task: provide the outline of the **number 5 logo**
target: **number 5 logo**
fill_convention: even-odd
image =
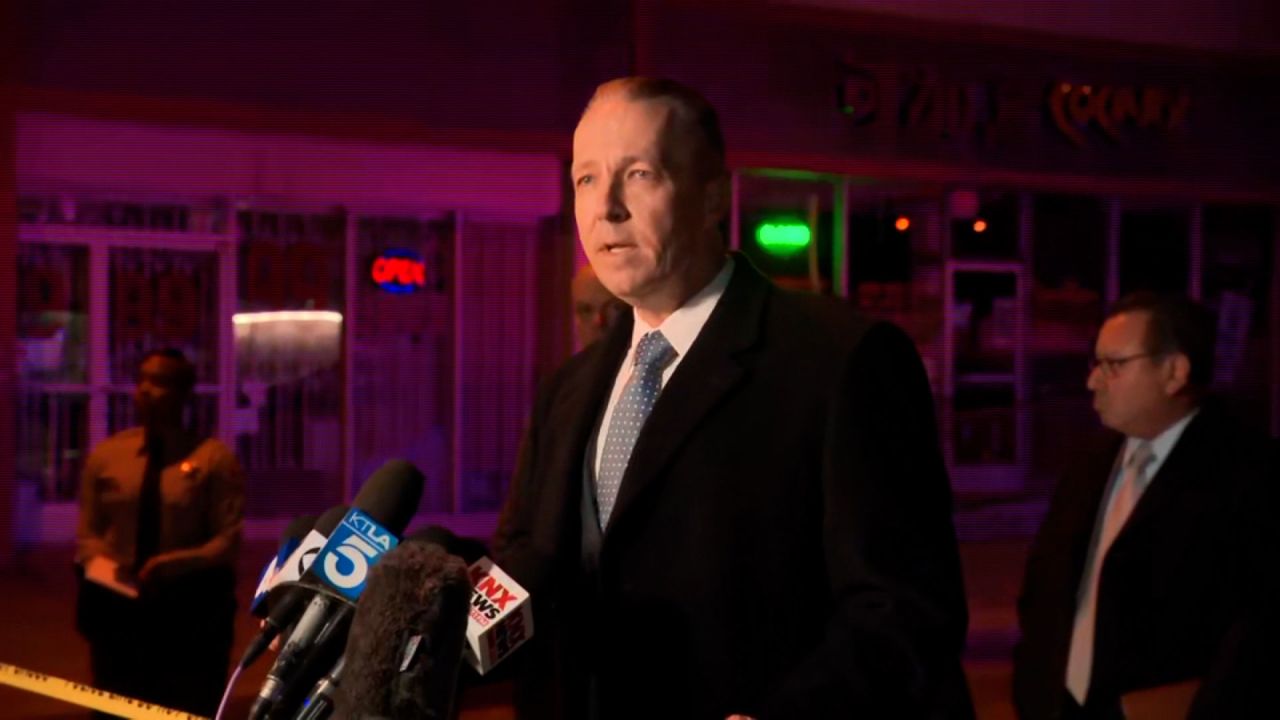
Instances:
[[[334,553],[327,554],[324,560],[324,572],[331,583],[342,590],[350,590],[360,586],[365,582],[369,567],[369,560],[377,556],[377,549],[360,537],[353,534],[345,539],[342,545],[336,548]],[[346,559],[351,567],[347,572],[340,572],[338,566],[338,554]]]

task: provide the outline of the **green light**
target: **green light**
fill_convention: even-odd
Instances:
[[[756,239],[759,246],[766,252],[773,255],[791,255],[803,250],[809,246],[811,239],[811,233],[809,228],[806,224],[790,220],[784,221],[764,222],[756,228]]]

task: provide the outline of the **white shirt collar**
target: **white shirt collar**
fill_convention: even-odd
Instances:
[[[1145,473],[1147,478],[1154,478],[1160,467],[1171,452],[1189,423],[1199,411],[1199,408],[1195,408],[1160,434],[1150,442],[1153,454],[1153,458]],[[1124,452],[1124,461],[1126,465],[1142,439],[1128,436]]]
[[[643,321],[637,312],[633,310],[634,320],[631,347],[633,351],[641,337],[655,329],[660,329],[668,342],[678,353],[677,357],[682,358],[686,355],[726,289],[732,276],[734,265],[732,258],[728,258],[723,267],[710,283],[693,296],[655,328]]]

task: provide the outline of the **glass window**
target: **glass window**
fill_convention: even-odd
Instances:
[[[426,512],[451,512],[453,508],[454,299],[453,254],[454,227],[452,218],[425,220],[412,217],[360,217],[357,221],[357,306],[356,339],[350,355],[354,364],[352,426],[355,437],[354,488],[390,457],[402,457],[414,463],[428,478],[420,508]]]
[[[1082,440],[1098,424],[1085,383],[1087,363],[1092,354],[1093,341],[1103,310],[1107,272],[1108,204],[1104,199],[1086,196],[1040,195],[1033,200],[1033,276],[1031,290],[1031,321],[1029,339],[1030,400],[1032,408],[1032,485],[1047,492]]]
[[[87,349],[88,317],[86,309],[88,293],[87,271],[88,257],[87,247],[21,243],[18,250],[18,276],[19,282],[17,342],[19,379],[25,382],[87,383]]]
[[[50,501],[74,500],[78,496],[79,479],[88,451],[88,420],[89,396],[88,392],[54,391],[27,386],[18,392],[17,455],[15,465],[19,481],[36,485],[38,498]]]
[[[196,367],[198,383],[209,384],[218,382],[218,264],[216,253],[157,249],[113,248],[110,252],[110,334],[108,358],[111,384],[119,388],[135,385],[139,361],[148,350],[170,347],[180,349]]]
[[[948,298],[949,371],[950,385],[944,388],[942,428],[956,487],[963,493],[1013,492],[1024,489],[1028,449],[1025,392],[1025,351],[1023,279],[1024,267],[1020,262],[953,260],[948,263],[950,294]]]
[[[954,366],[958,380],[972,374],[1011,374],[1015,371],[1017,306],[1017,274],[1011,271],[963,270],[954,273]]]
[[[834,215],[836,185],[807,173],[775,174],[744,173],[739,178],[739,248],[758,268],[780,286],[828,294],[839,291],[839,283],[836,279],[836,249],[839,244],[836,235],[843,228],[835,226]]]
[[[896,189],[857,187],[850,192],[848,230],[850,300],[868,316],[892,322],[906,331],[915,342],[934,386],[941,387],[939,369],[943,322],[942,289],[943,285],[942,254],[944,230],[942,216],[943,201],[940,194],[923,189],[904,188]]]
[[[305,512],[320,512],[339,501],[342,495],[342,387],[341,356],[344,303],[346,217],[344,213],[310,214],[254,210],[238,212],[240,264],[237,313],[234,320],[237,391],[236,413],[237,453],[248,475],[249,513],[268,516],[290,516]]]
[[[1169,208],[1134,206],[1126,202],[1121,219],[1119,254],[1119,289],[1121,295],[1138,290],[1178,293],[1188,293],[1189,287],[1190,259],[1189,209],[1183,208]]]
[[[1268,429],[1271,373],[1280,358],[1270,357],[1268,334],[1271,323],[1269,303],[1271,291],[1275,230],[1275,209],[1268,206],[1238,206],[1218,205],[1206,207],[1203,214],[1203,258],[1202,293],[1204,302],[1216,313],[1218,320],[1218,338],[1215,362],[1214,385],[1238,404],[1247,417],[1261,429]]]
[[[975,214],[957,212],[960,208],[953,205],[951,223],[951,245],[953,257],[967,259],[1016,259],[1020,257],[1020,201],[1017,193],[992,190],[982,190],[979,196],[980,200]]]
[[[52,501],[73,499],[77,496],[79,475],[88,451],[89,394],[88,389],[88,247],[30,243],[18,244],[17,353],[17,453],[15,467],[19,482],[34,484],[36,497]]]
[[[461,231],[465,242],[460,245],[458,336],[457,440],[459,508],[464,513],[499,511],[514,468],[520,440],[534,401],[535,305],[537,229],[535,224],[468,217]]]

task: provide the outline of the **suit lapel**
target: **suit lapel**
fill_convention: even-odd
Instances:
[[[606,534],[606,543],[641,497],[653,491],[670,461],[710,411],[747,376],[747,368],[738,354],[756,343],[765,301],[772,288],[771,284],[741,256],[735,255],[734,273],[729,285],[691,348],[661,392],[632,452]]]
[[[1170,517],[1165,511],[1172,504],[1176,504],[1189,483],[1204,475],[1199,462],[1204,456],[1200,449],[1205,446],[1207,435],[1211,429],[1212,420],[1206,422],[1206,410],[1202,410],[1188,425],[1166,459],[1162,462],[1159,470],[1149,483],[1113,544],[1123,546],[1126,538],[1140,532],[1152,517]]]

